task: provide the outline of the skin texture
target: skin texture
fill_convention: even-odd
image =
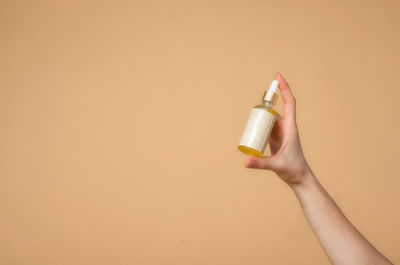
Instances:
[[[248,158],[245,162],[245,167],[258,169],[271,170],[275,172],[293,190],[299,201],[305,215],[310,225],[331,263],[335,265],[349,265],[392,264],[389,260],[382,255],[347,219],[331,197],[318,181],[308,164],[304,156],[301,145],[296,120],[296,101],[285,79],[278,73],[274,79],[279,81],[279,87],[284,104],[283,109],[283,117],[279,116],[271,133],[269,141],[271,156],[265,156],[261,158],[253,157]]]

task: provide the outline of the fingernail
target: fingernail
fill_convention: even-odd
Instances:
[[[252,160],[251,160],[249,161],[248,162],[248,167],[254,167],[256,165],[256,161]]]

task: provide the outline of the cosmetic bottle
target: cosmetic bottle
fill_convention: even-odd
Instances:
[[[273,80],[268,90],[264,94],[262,99],[262,103],[253,107],[251,111],[244,131],[239,143],[238,148],[241,152],[251,156],[262,157],[268,142],[269,137],[275,121],[277,116],[277,112],[273,109],[278,97],[277,92],[279,84],[277,80]]]

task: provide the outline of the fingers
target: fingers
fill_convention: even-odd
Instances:
[[[276,118],[275,122],[277,122],[282,119],[281,115],[278,113],[277,112],[275,118],[276,116],[275,120]]]
[[[284,118],[288,118],[292,120],[293,121],[295,121],[296,117],[296,102],[294,97],[287,82],[286,81],[280,73],[276,73],[275,80],[279,81],[279,87],[284,105],[283,106],[283,114]]]
[[[266,156],[261,158],[257,157],[252,157],[248,158],[245,162],[245,167],[250,168],[264,169],[273,170],[275,169],[275,162],[273,157],[271,156]]]

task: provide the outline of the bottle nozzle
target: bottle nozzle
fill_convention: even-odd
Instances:
[[[269,89],[267,90],[270,91],[273,93],[276,93],[277,91],[278,85],[279,87],[279,82],[277,80],[273,80],[271,84]]]
[[[278,94],[277,96],[277,91],[279,84],[280,83],[276,80],[273,80],[268,90],[264,93],[263,100],[264,101],[271,102],[269,103],[275,104],[277,100]]]

